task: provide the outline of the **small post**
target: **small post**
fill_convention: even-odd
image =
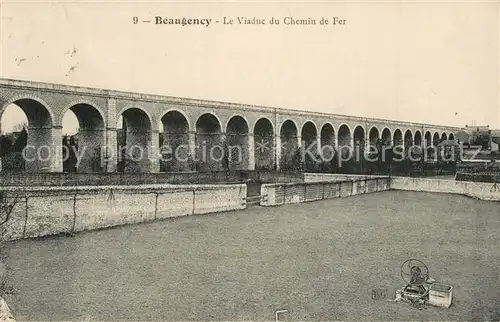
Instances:
[[[195,194],[196,188],[193,188],[193,194],[192,209],[192,215],[196,214],[195,213]]]
[[[25,196],[25,215],[23,229],[22,237],[24,238],[25,236],[27,224],[28,218],[28,198],[29,198],[27,194]]]
[[[78,194],[79,193],[75,192],[73,198],[73,218],[72,227],[70,231],[70,234],[74,232],[76,225],[76,218],[77,214],[76,213],[76,208],[77,196]]]

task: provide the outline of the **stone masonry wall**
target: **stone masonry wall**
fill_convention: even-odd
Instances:
[[[246,208],[246,184],[234,184],[232,185],[150,185],[137,186],[41,187],[35,188],[25,187],[4,187],[0,188],[0,194],[3,199],[10,203],[17,200],[8,220],[0,229],[0,234],[4,240],[11,240],[104,228],[126,224],[137,223],[172,217],[234,210]],[[6,218],[4,213],[1,218]]]

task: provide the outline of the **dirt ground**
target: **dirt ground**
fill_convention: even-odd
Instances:
[[[390,191],[345,198],[268,208],[253,207],[243,211],[187,217],[78,234],[73,237],[55,237],[14,242],[9,246],[8,273],[10,283],[18,292],[5,298],[18,320],[274,320],[274,311],[282,309],[290,311],[279,316],[282,320],[500,320],[500,203],[481,201],[455,195]],[[448,309],[429,307],[419,309],[409,304],[392,302],[394,292],[404,284],[400,276],[400,264],[408,258],[418,258],[426,263],[433,278],[440,282],[453,285],[453,305]],[[371,290],[380,288],[387,289],[387,299],[372,299]]]

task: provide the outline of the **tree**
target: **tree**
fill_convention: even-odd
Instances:
[[[94,147],[93,153],[90,157],[90,162],[91,168],[93,172],[101,172],[103,171],[103,167],[101,163],[101,148],[99,147],[95,148]]]
[[[14,147],[14,152],[22,152],[25,147],[27,144],[27,140],[28,134],[26,130],[26,129],[23,128],[20,132],[18,137],[15,142]]]
[[[11,152],[12,152],[13,147],[12,145],[12,141],[10,137],[5,135],[0,135],[0,157],[3,157],[7,155]]]
[[[17,203],[18,202],[18,198],[17,194],[14,198],[9,198],[4,191],[0,191],[0,226],[4,225],[10,218],[10,215],[13,209]]]
[[[23,121],[16,124],[12,127],[12,132],[20,132],[24,130],[27,131],[28,127],[28,123],[25,121]]]

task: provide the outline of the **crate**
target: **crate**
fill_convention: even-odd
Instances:
[[[450,308],[452,301],[452,296],[453,286],[439,283],[435,283],[431,285],[429,292],[429,304],[440,307]]]

